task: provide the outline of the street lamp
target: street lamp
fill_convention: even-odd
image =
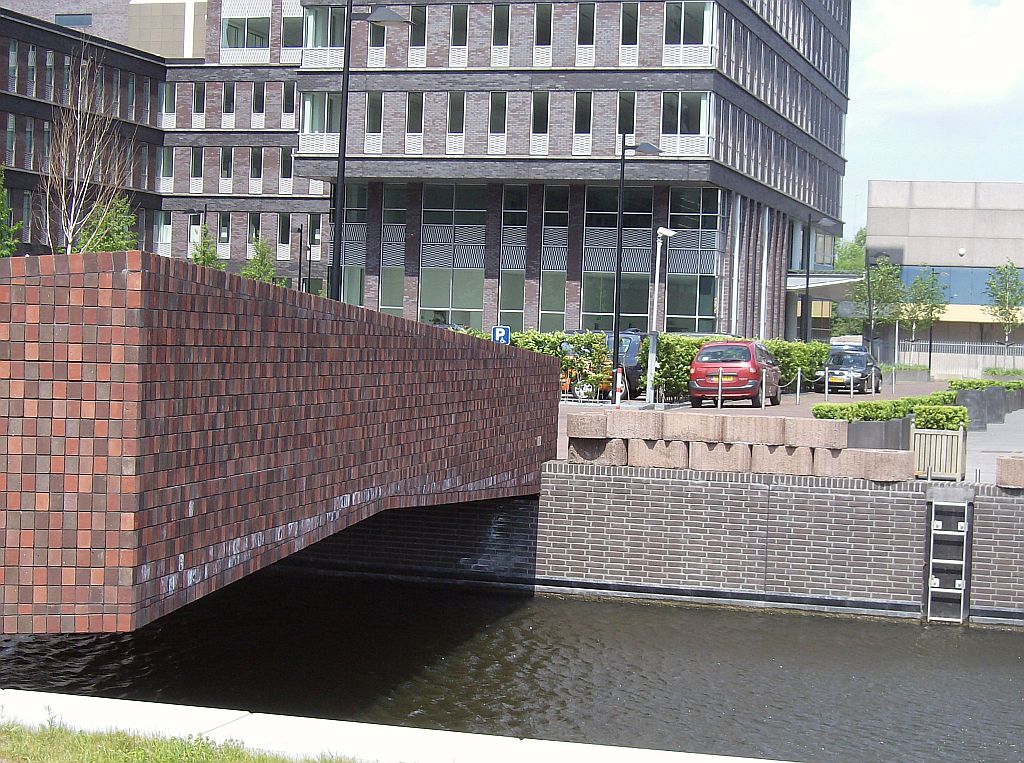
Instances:
[[[803,342],[809,342],[811,337],[811,325],[812,321],[811,310],[810,282],[811,266],[811,237],[814,229],[820,227],[832,227],[836,221],[824,216],[815,221],[812,213],[808,217],[806,232],[803,238],[803,255],[805,275],[805,286],[801,309],[803,321]]]
[[[652,312],[649,328],[649,340],[646,393],[646,401],[649,405],[654,403],[654,374],[656,362],[656,352],[658,336],[657,320],[658,316],[659,283],[661,254],[663,241],[676,235],[676,231],[660,226],[657,231],[656,254],[654,265],[653,284]]]
[[[625,162],[627,150],[633,150],[635,154],[654,156],[661,154],[659,149],[653,145],[645,142],[633,145],[627,144],[626,133],[621,133],[621,141],[617,209],[617,237],[615,267],[612,338],[613,352],[613,396],[617,405],[619,401],[620,379],[620,316],[623,232],[624,190]]]
[[[334,192],[334,208],[331,258],[328,268],[328,297],[341,300],[343,246],[344,242],[345,192],[347,148],[347,123],[350,82],[350,66],[352,25],[353,21],[364,21],[386,27],[391,26],[408,26],[410,22],[391,9],[381,6],[375,7],[369,12],[353,13],[353,0],[347,0],[346,4],[343,61],[338,157],[337,162],[337,174]]]

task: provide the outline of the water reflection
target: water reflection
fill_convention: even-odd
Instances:
[[[0,638],[0,684],[10,688],[28,688],[530,737],[812,761],[971,760],[1024,761],[1024,634],[921,626],[917,624],[691,608],[623,602],[538,598],[312,576],[299,570],[271,570],[239,582],[132,635]]]

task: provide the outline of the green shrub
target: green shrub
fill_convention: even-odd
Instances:
[[[919,429],[945,430],[954,431],[967,428],[968,416],[967,408],[962,406],[940,406],[922,405],[915,408],[914,412],[915,418],[915,427]]]
[[[560,358],[562,374],[575,381],[585,381],[597,387],[602,384],[609,385],[611,380],[610,362],[606,336],[603,332],[592,332],[569,334],[562,332],[542,332],[532,330],[523,332],[513,332],[510,343],[516,347]],[[572,349],[571,354],[562,349],[566,342]]]
[[[989,376],[1010,377],[1024,377],[1024,369],[992,367],[987,367],[983,369],[983,373]]]
[[[919,407],[938,407],[953,406],[955,402],[955,392],[943,391],[924,396],[906,397],[893,400],[860,402],[856,403],[819,404],[812,406],[812,415],[819,419],[834,419],[850,421],[883,421],[901,418],[913,414]]]
[[[1024,389],[1024,380],[1018,381],[1008,381],[981,379],[958,379],[949,382],[949,388],[954,391],[965,390],[972,390],[985,389],[993,387],[1000,387],[1009,390],[1020,390]]]

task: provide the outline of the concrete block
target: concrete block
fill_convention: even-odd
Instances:
[[[662,440],[677,440],[691,442],[721,442],[724,416],[719,414],[711,414],[683,411],[665,412],[662,421]]]
[[[796,446],[753,444],[751,454],[751,472],[765,474],[802,475],[811,475],[813,471],[813,451],[811,447]]]
[[[1004,456],[998,456],[996,460],[996,483],[999,487],[1024,489],[1024,454],[1015,454]]]
[[[968,411],[968,431],[983,431],[987,429],[988,420],[986,399],[982,390],[959,390],[956,395],[956,405],[966,407]]]
[[[612,438],[650,440],[662,440],[662,428],[663,412],[641,410],[637,411],[625,410],[614,410],[607,412],[607,437]]]
[[[1007,406],[1007,400],[1005,392],[1001,387],[990,387],[982,390],[982,395],[985,400],[986,408],[986,415],[987,423],[992,423],[999,424],[1004,423]]]
[[[848,422],[844,421],[807,418],[785,418],[785,434],[784,445],[798,447],[841,449],[847,447],[848,441]]]
[[[621,439],[609,439],[569,438],[568,462],[573,463],[588,463],[601,465],[622,466],[627,465],[627,451],[626,442]]]
[[[694,470],[705,471],[749,472],[751,465],[751,448],[750,444],[717,442],[711,443],[698,441],[689,444],[689,467]]]
[[[605,411],[593,412],[568,413],[567,418],[567,436],[571,438],[604,439],[608,438],[607,427],[607,415]]]
[[[866,479],[878,482],[912,481],[915,477],[914,453],[910,451],[877,449],[858,449],[854,448],[840,449],[815,448],[813,459],[813,475],[822,477],[839,476]]]
[[[723,417],[722,426],[722,442],[729,442],[772,445],[780,445],[785,444],[786,419],[781,417],[750,415],[728,415]]]
[[[687,443],[680,441],[648,440],[641,439],[630,439],[628,443],[628,466],[684,469],[688,468],[688,450]]]

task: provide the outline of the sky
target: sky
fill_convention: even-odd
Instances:
[[[846,146],[847,165],[843,212],[845,237],[850,238],[865,224],[868,180],[961,180],[1024,181],[1024,6],[1024,0],[853,0],[849,115],[847,119]]]

